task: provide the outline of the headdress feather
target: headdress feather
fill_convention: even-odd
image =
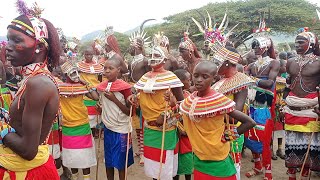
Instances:
[[[24,15],[26,16],[30,15],[30,10],[27,6],[25,2],[22,0],[17,0],[16,4],[17,10],[18,11],[20,15]]]

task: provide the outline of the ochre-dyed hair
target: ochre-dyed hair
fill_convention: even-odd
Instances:
[[[110,35],[107,39],[108,44],[111,48],[111,49],[121,56],[121,52],[119,47],[118,42],[115,36],[114,35]]]
[[[197,49],[197,48],[193,42],[192,43],[192,44],[194,52],[194,56],[197,58],[202,58],[200,54]]]
[[[4,65],[6,61],[6,48],[5,50],[6,46],[2,46],[0,50],[0,60],[1,60]]]
[[[47,27],[48,33],[48,39],[46,39],[46,40],[49,45],[48,56],[47,54],[48,60],[47,58],[48,67],[50,71],[55,67],[59,65],[59,61],[61,52],[61,49],[59,37],[56,29],[51,22],[47,20],[42,18],[42,19],[45,23]],[[32,25],[28,17],[24,15],[21,15],[16,18],[15,19],[23,22],[31,27],[32,27]]]
[[[274,48],[273,42],[270,38],[271,44],[267,51],[268,56],[273,59],[276,59],[275,49]]]

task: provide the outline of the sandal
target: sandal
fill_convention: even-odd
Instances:
[[[259,169],[253,168],[253,169],[249,171],[244,175],[248,178],[249,178],[253,177],[257,175],[259,175],[263,173],[261,168],[259,171]]]
[[[282,159],[284,160],[285,158],[285,156],[279,148],[276,152],[276,155]]]
[[[272,154],[271,159],[273,160],[277,160],[278,158],[274,153],[273,151]]]

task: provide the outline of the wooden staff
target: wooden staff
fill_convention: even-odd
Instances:
[[[164,147],[165,140],[165,136],[166,130],[165,132],[166,127],[167,115],[169,103],[167,100],[165,108],[165,112],[163,124],[162,127],[163,125],[162,132],[162,139],[161,146],[160,161],[160,167],[158,176],[158,180],[160,180],[162,168],[163,163],[162,162]],[[171,91],[171,89],[169,86],[169,91]]]
[[[311,133],[311,137],[310,137],[307,150],[306,155],[303,162],[299,177],[299,180],[301,180],[302,176],[302,175],[306,161],[308,157],[310,148],[311,146],[312,139],[314,135],[315,132],[314,131]],[[320,95],[319,90],[320,88],[318,87],[316,87],[318,98],[318,105],[320,105]],[[318,119],[317,117],[316,122],[318,122],[319,117]],[[310,174],[310,169],[308,175],[309,176]]]
[[[97,161],[96,176],[96,180],[98,180],[98,176],[99,162],[100,147],[101,141],[101,135],[102,129],[103,128],[99,127],[98,138],[98,142],[97,157]],[[101,115],[97,115],[97,122],[98,120],[100,116]]]
[[[129,150],[130,138],[130,133],[131,135],[130,131],[132,130],[131,124],[132,120],[132,115],[133,107],[131,104],[130,109],[130,111],[129,116],[130,117],[129,124],[129,128],[130,128],[127,136],[127,140],[126,155],[125,170],[125,180],[127,180],[128,163]]]

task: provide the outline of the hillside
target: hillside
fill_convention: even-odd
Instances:
[[[227,9],[229,20],[229,28],[233,27],[235,24],[240,23],[238,27],[233,31],[238,32],[246,30],[251,30],[258,27],[259,20],[259,16],[263,11],[267,17],[269,7],[270,9],[270,20],[267,20],[267,27],[271,27],[271,36],[276,44],[278,43],[287,42],[291,43],[294,41],[294,37],[299,27],[309,27],[315,31],[318,35],[320,32],[320,22],[316,20],[316,14],[315,9],[319,7],[304,0],[242,0],[238,1],[232,1],[220,3],[210,3],[198,9],[193,9],[169,16],[164,18],[164,23],[152,25],[146,25],[146,30],[149,36],[151,36],[159,31],[163,31],[170,40],[171,47],[176,49],[186,28],[186,24],[190,24],[189,33],[190,31],[190,37],[198,46],[202,45],[203,37],[199,36],[195,37],[194,35],[199,33],[198,29],[191,19],[192,16],[200,22],[202,22],[203,17],[200,16],[198,12],[202,12],[206,19],[205,10],[209,12],[212,18],[217,24],[218,27],[222,19],[226,9]],[[116,34],[123,53],[129,46],[128,35],[139,28],[137,27],[127,31],[123,34],[119,33]],[[91,41],[102,31],[95,31],[86,35],[82,39],[82,41]]]
[[[211,3],[198,9],[194,9],[163,18],[167,21],[162,24],[148,29],[150,35],[162,30],[169,38],[173,47],[177,47],[184,32],[186,28],[186,23],[190,23],[190,28],[189,30],[191,35],[198,34],[199,32],[197,27],[190,18],[193,17],[201,22],[203,18],[199,14],[196,10],[204,14],[206,19],[205,9],[210,13],[211,17],[216,20],[218,27],[227,8],[229,18],[229,28],[240,22],[239,26],[235,30],[236,32],[240,32],[244,30],[251,30],[257,27],[259,22],[259,16],[261,12],[266,12],[266,17],[269,7],[271,16],[270,21],[267,25],[273,32],[277,32],[277,34],[285,34],[294,35],[300,27],[309,27],[316,29],[316,33],[320,34],[320,22],[316,20],[316,13],[315,9],[319,7],[304,0],[245,0],[241,1],[232,1],[220,3]],[[197,43],[201,43],[202,37],[191,37],[191,39]]]

